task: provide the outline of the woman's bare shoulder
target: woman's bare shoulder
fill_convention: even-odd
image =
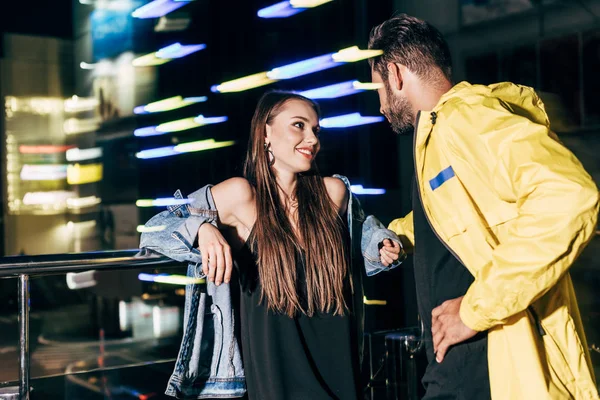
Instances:
[[[237,220],[245,223],[250,217],[248,216],[254,215],[254,200],[255,194],[254,189],[250,183],[245,178],[239,177],[235,177],[226,180],[212,187],[211,192],[218,210],[221,221],[228,225],[232,224]]]
[[[334,177],[325,177],[324,181],[328,194],[334,203],[339,209],[341,214],[345,213],[347,205],[349,193],[345,184],[342,180]]]
[[[212,190],[216,190],[224,192],[229,195],[236,196],[238,200],[244,201],[247,200],[252,200],[254,196],[254,190],[252,186],[248,180],[242,177],[233,177],[222,182],[214,186]]]

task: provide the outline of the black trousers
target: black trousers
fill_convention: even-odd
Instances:
[[[429,364],[422,380],[426,393],[423,400],[491,400],[487,354],[487,334],[479,334],[470,340],[452,347],[448,351],[442,363],[437,363],[433,354],[433,345],[431,341],[426,342],[426,347]]]

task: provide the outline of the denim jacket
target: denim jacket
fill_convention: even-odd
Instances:
[[[224,283],[218,286],[208,280],[207,285],[191,284],[186,286],[183,338],[173,374],[170,379],[165,394],[179,398],[229,398],[242,397],[246,391],[244,373],[238,341],[235,335],[235,323],[230,284]],[[201,267],[201,254],[194,245],[200,225],[210,223],[217,227],[217,211],[210,190],[210,184],[188,195],[188,204],[173,206],[151,218],[144,226],[163,228],[152,232],[145,232],[141,234],[140,248],[152,250],[178,261],[188,262],[187,276],[191,277],[204,278]],[[379,242],[388,237],[400,244],[398,237],[386,228],[373,216],[366,218],[358,201],[352,194],[349,198],[347,218],[351,247],[351,275],[354,283],[353,306],[357,338],[362,339],[364,326],[364,311],[362,281],[362,270],[355,267],[364,263],[366,276],[371,276],[390,268],[382,265],[379,260]],[[350,192],[350,184],[346,176],[334,175],[344,182]],[[184,199],[178,190],[174,198]],[[359,340],[359,351],[362,356],[362,340]],[[360,242],[360,249],[355,248]]]

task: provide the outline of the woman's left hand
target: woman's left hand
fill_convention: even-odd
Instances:
[[[379,249],[381,263],[386,267],[396,263],[400,256],[401,248],[399,244],[395,242],[390,239],[384,239],[380,245],[380,251]]]

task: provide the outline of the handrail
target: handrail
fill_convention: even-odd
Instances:
[[[159,254],[144,250],[133,249],[118,251],[104,251],[81,253],[45,255],[0,257],[0,278],[18,277],[19,331],[19,378],[18,399],[25,400],[30,400],[30,386],[29,381],[30,373],[29,334],[29,277],[82,271],[95,270],[134,269],[150,266],[170,264],[176,263],[172,260]],[[15,393],[11,395],[17,396],[15,387]]]
[[[137,249],[130,250],[86,252],[82,253],[59,254],[24,256],[14,256],[0,257],[0,278],[15,277],[21,274],[34,275],[45,275],[86,271],[92,269],[100,270],[119,269],[130,269],[147,266],[174,263],[174,261],[159,254]]]

